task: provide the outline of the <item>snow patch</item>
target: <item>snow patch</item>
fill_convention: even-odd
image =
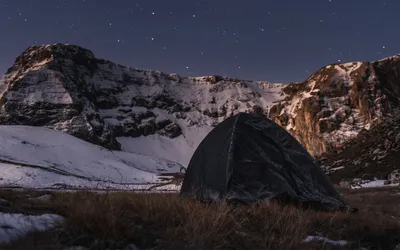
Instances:
[[[31,215],[18,214],[0,213],[0,243],[8,243],[16,240],[19,238],[36,231],[45,231],[50,229],[54,227],[63,221],[63,217],[58,215],[50,214],[45,214],[37,216]]]
[[[343,80],[348,86],[352,86],[354,82],[352,78],[351,80],[351,74],[355,71],[357,70],[363,65],[362,62],[350,62],[352,63],[347,63],[336,65],[335,66],[336,71],[337,69],[337,73],[335,77],[336,79]]]
[[[367,182],[358,185],[354,185],[353,184],[352,189],[367,188],[373,188],[386,187],[390,187],[399,186],[400,184],[399,183],[395,184],[386,184],[387,180],[375,180]]]
[[[52,195],[48,194],[43,195],[38,197],[34,197],[27,199],[30,200],[43,202],[47,202],[51,200],[52,199]]]
[[[350,114],[346,118],[346,122],[341,122],[339,129],[333,131],[328,133],[324,133],[323,135],[327,142],[329,142],[333,145],[342,145],[346,141],[357,136],[363,129],[367,129],[368,125],[362,121],[359,111],[357,109],[353,109]],[[323,119],[334,119],[342,112],[346,112],[345,107],[339,107],[342,105],[339,103],[337,103],[331,100],[330,105],[333,105],[329,108],[336,110],[334,114],[331,117]]]
[[[349,243],[347,241],[343,240],[332,240],[325,237],[319,236],[308,236],[301,242],[308,243],[309,243],[313,241],[324,241],[322,242],[337,246],[345,246]]]

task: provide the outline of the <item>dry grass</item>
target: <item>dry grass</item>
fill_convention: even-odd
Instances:
[[[61,249],[66,246],[80,245],[93,249],[122,249],[132,242],[141,249],[322,249],[358,249],[363,246],[372,249],[393,249],[400,241],[400,189],[386,190],[379,189],[347,192],[346,198],[349,203],[361,209],[358,214],[326,213],[308,210],[302,210],[289,206],[281,206],[275,203],[267,202],[257,205],[233,207],[226,204],[205,205],[195,201],[181,200],[176,194],[140,194],[127,192],[99,194],[87,192],[54,193],[51,201],[33,201],[26,198],[44,194],[32,191],[21,192],[9,191],[0,191],[0,197],[10,200],[12,204],[8,211],[40,213],[51,212],[60,214],[66,217],[66,222],[62,227],[49,232],[32,234],[2,249]],[[301,242],[307,235],[322,235],[334,240],[348,240],[349,244],[343,248],[319,242],[308,244]]]

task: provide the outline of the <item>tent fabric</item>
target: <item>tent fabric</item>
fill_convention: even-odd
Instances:
[[[331,207],[347,207],[345,203],[328,178],[316,164],[314,159],[298,141],[281,127],[264,116],[254,114],[240,113],[227,119],[214,128],[199,145],[192,157],[187,169],[180,193],[184,197],[194,197],[202,201],[233,200],[244,202],[248,202],[285,197],[297,202],[316,203]]]

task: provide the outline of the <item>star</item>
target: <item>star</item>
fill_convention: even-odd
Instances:
[[[303,81],[307,71],[311,72],[322,64],[351,62],[363,59],[369,61],[377,58],[376,54],[388,56],[397,52],[390,42],[395,41],[400,37],[396,32],[389,34],[386,30],[395,30],[396,24],[400,22],[400,16],[394,15],[397,4],[394,0],[371,1],[375,3],[357,5],[357,11],[350,14],[346,1],[322,0],[320,5],[315,5],[315,11],[308,12],[305,19],[304,14],[310,8],[304,4],[295,5],[296,11],[282,12],[285,7],[282,1],[258,1],[252,5],[239,0],[230,6],[226,6],[219,0],[211,5],[204,0],[186,1],[184,5],[178,1],[122,1],[117,5],[111,1],[81,0],[49,1],[53,4],[33,0],[19,1],[0,1],[0,30],[13,30],[1,38],[0,54],[3,58],[0,62],[0,71],[5,72],[10,63],[10,59],[24,49],[26,44],[61,42],[79,45],[93,51],[96,55],[120,63],[153,69],[159,68],[160,71],[182,73],[222,74],[251,80],[260,76],[269,81],[282,78],[282,82],[291,81]],[[293,54],[303,59],[300,71],[292,60]],[[301,50],[297,41],[300,36],[310,38],[310,42],[301,42]],[[277,65],[286,64],[288,73],[284,75]],[[37,14],[36,10],[55,14],[48,16]],[[268,65],[268,72],[260,67],[253,65]],[[321,58],[307,57],[321,52]],[[373,36],[363,30],[374,30]],[[168,56],[174,57],[167,65]],[[26,36],[25,31],[35,30]],[[294,5],[296,0],[287,0]],[[194,60],[197,65],[191,65]]]

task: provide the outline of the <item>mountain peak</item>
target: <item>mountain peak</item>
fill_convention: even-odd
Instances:
[[[28,71],[33,70],[37,70],[41,67],[53,61],[58,59],[63,60],[71,60],[78,64],[86,64],[91,61],[95,59],[94,53],[89,50],[76,45],[64,44],[58,43],[53,44],[45,45],[38,45],[30,46],[17,57],[12,67],[7,70],[6,75],[16,76],[19,73]]]
[[[390,60],[400,60],[400,54],[398,54],[393,56],[392,56],[381,59],[376,62],[380,62]]]
[[[94,58],[94,56],[93,52],[85,48],[81,47],[77,45],[70,44],[54,43],[55,44],[40,45],[36,45],[30,46],[20,55],[26,57],[33,56],[37,55],[41,53],[46,53],[46,52],[52,55],[59,56],[67,57],[76,54],[81,54],[86,56],[89,58]]]

